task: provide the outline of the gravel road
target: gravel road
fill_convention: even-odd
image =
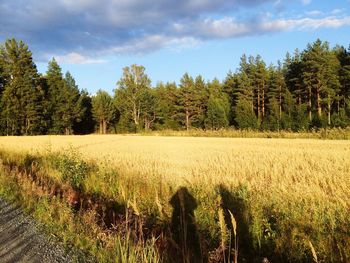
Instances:
[[[6,263],[23,262],[27,263],[36,262],[44,263],[49,262],[73,262],[73,256],[67,254],[62,246],[57,243],[54,239],[44,234],[40,231],[41,227],[30,217],[26,215],[16,206],[7,202],[0,197],[0,263]]]

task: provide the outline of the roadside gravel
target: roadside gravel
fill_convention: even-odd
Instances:
[[[75,262],[78,260],[74,257],[73,252],[67,253],[63,247],[54,240],[54,238],[43,233],[42,228],[34,219],[22,212],[20,208],[6,201],[0,197],[0,262],[5,263],[26,262],[24,263],[38,262],[43,263],[48,262],[57,263]]]

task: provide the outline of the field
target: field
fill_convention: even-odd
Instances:
[[[60,185],[70,184],[75,191],[98,194],[132,209],[133,214],[143,218],[144,224],[158,230],[144,235],[159,250],[151,252],[153,259],[171,261],[171,244],[176,242],[184,263],[196,254],[196,248],[188,248],[194,244],[200,243],[201,259],[213,262],[228,262],[238,256],[238,261],[251,260],[256,261],[264,257],[286,262],[348,262],[350,258],[350,152],[350,141],[342,140],[235,138],[217,138],[108,135],[80,136],[0,137],[0,146],[4,165],[2,170],[14,163],[19,167],[31,156],[31,165],[38,163],[40,172]],[[191,244],[176,235],[174,228],[177,207],[173,202],[180,198],[180,206],[188,212],[188,228],[199,233],[191,237]],[[166,249],[162,252],[161,236],[167,236],[169,231],[171,238],[163,238]],[[139,238],[133,238],[133,246],[140,246]],[[187,206],[181,198],[189,199],[194,204]],[[149,256],[142,255],[144,261],[151,261]],[[142,241],[143,250],[149,243]],[[107,258],[100,255],[101,261]]]

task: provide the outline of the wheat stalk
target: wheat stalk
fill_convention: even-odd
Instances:
[[[316,252],[313,245],[312,244],[310,240],[308,242],[312,253],[314,262],[318,263],[318,260]]]

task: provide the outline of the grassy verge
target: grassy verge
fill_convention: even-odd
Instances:
[[[261,181],[260,186],[249,183],[248,179],[237,184],[221,182],[208,178],[204,180],[199,178],[181,184],[156,176],[150,175],[146,178],[137,173],[127,173],[117,167],[112,168],[81,160],[78,151],[72,149],[58,154],[49,152],[43,155],[25,155],[1,152],[0,183],[1,187],[0,194],[18,202],[42,222],[66,244],[83,250],[94,256],[100,262],[232,262],[237,255],[239,262],[261,262],[262,258],[267,257],[273,262],[350,262],[350,219],[348,215],[350,202],[346,190],[347,181],[338,185],[331,181],[336,178],[294,178],[296,185],[283,185],[279,188],[266,191],[268,182]]]
[[[148,135],[155,136],[153,135],[166,136],[179,136],[202,137],[216,137],[239,138],[275,138],[298,139],[318,139],[341,140],[350,140],[350,128],[331,128],[329,129],[323,128],[316,130],[295,132],[283,130],[279,131],[267,131],[245,130],[230,129],[210,130],[194,129],[187,131],[162,130],[158,131],[144,131],[140,132],[140,135]]]
[[[106,262],[159,262],[160,258],[155,248],[155,239],[143,240],[134,238],[132,228],[127,225],[132,225],[131,221],[122,217],[120,221],[123,225],[116,231],[113,227],[107,228],[100,220],[101,213],[94,209],[76,209],[73,203],[72,196],[82,180],[80,172],[88,172],[91,167],[87,167],[86,163],[77,161],[71,154],[53,157],[53,155],[44,158],[40,156],[20,155],[1,152],[0,181],[0,195],[8,200],[14,201],[44,225],[49,233],[54,234],[67,248],[74,247],[85,252],[77,256],[76,261],[81,262],[91,261]],[[54,173],[48,175],[47,173],[55,169],[59,169]],[[68,184],[62,182],[61,179],[68,179]],[[55,191],[61,191],[58,195]],[[57,172],[61,174],[57,176]]]

